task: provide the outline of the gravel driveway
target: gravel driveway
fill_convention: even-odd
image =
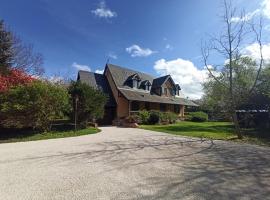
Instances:
[[[101,133],[86,136],[19,143],[0,144],[0,199],[6,200],[35,199],[87,199],[91,200],[100,199],[217,199],[270,199],[270,148],[251,145],[243,145],[230,142],[213,141],[187,138],[138,129],[103,127]]]

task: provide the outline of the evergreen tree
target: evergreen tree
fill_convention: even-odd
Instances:
[[[11,32],[7,30],[4,24],[3,20],[0,20],[0,73],[4,74],[8,72],[8,69],[10,69],[12,65],[13,55],[13,36]]]

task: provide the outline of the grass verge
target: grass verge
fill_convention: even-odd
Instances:
[[[0,131],[0,143],[20,142],[29,141],[41,140],[50,139],[79,136],[84,135],[92,134],[96,133],[100,131],[99,129],[90,127],[91,128],[82,129],[78,130],[75,132],[74,130],[56,131],[47,132],[41,133],[35,132],[29,129],[16,131],[17,130],[7,130],[7,133],[3,130]]]
[[[261,145],[265,145],[270,146],[270,139],[267,133],[268,137],[260,137],[257,131],[252,130],[252,135],[250,130],[243,130],[244,137],[240,141],[234,133],[234,128],[232,124],[228,122],[202,122],[204,123],[196,122],[190,122],[184,121],[186,122],[180,122],[175,124],[165,125],[141,125],[140,128],[148,130],[163,132],[175,135],[179,135],[193,137],[206,138],[211,139],[226,140],[230,140],[238,142],[246,142]]]

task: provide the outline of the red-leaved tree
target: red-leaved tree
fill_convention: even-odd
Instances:
[[[11,69],[9,73],[4,75],[2,74],[0,74],[0,92],[4,92],[10,89],[11,87],[19,85],[24,85],[32,82],[35,78],[27,74],[21,70],[17,69]]]

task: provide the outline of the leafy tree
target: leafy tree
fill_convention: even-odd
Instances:
[[[19,85],[8,90],[0,95],[0,124],[5,127],[15,127],[19,128],[26,127],[30,127],[44,131],[49,131],[50,127],[51,121],[56,118],[63,117],[63,113],[69,109],[69,96],[67,91],[64,87],[57,85],[52,84],[48,82],[38,81],[34,81],[30,84],[24,85]]]
[[[87,122],[98,119],[98,118],[102,118],[104,114],[104,107],[107,101],[107,97],[102,91],[98,90],[95,89],[86,84],[79,81],[75,82],[72,82],[69,88],[69,92],[71,95],[72,99],[71,99],[73,106],[73,116],[74,118],[76,113],[76,119],[81,125],[86,126]]]
[[[19,85],[24,85],[32,82],[32,81],[36,79],[20,70],[15,69],[11,69],[9,73],[10,74],[1,75],[0,73],[0,93],[3,92],[7,91],[12,87]]]

